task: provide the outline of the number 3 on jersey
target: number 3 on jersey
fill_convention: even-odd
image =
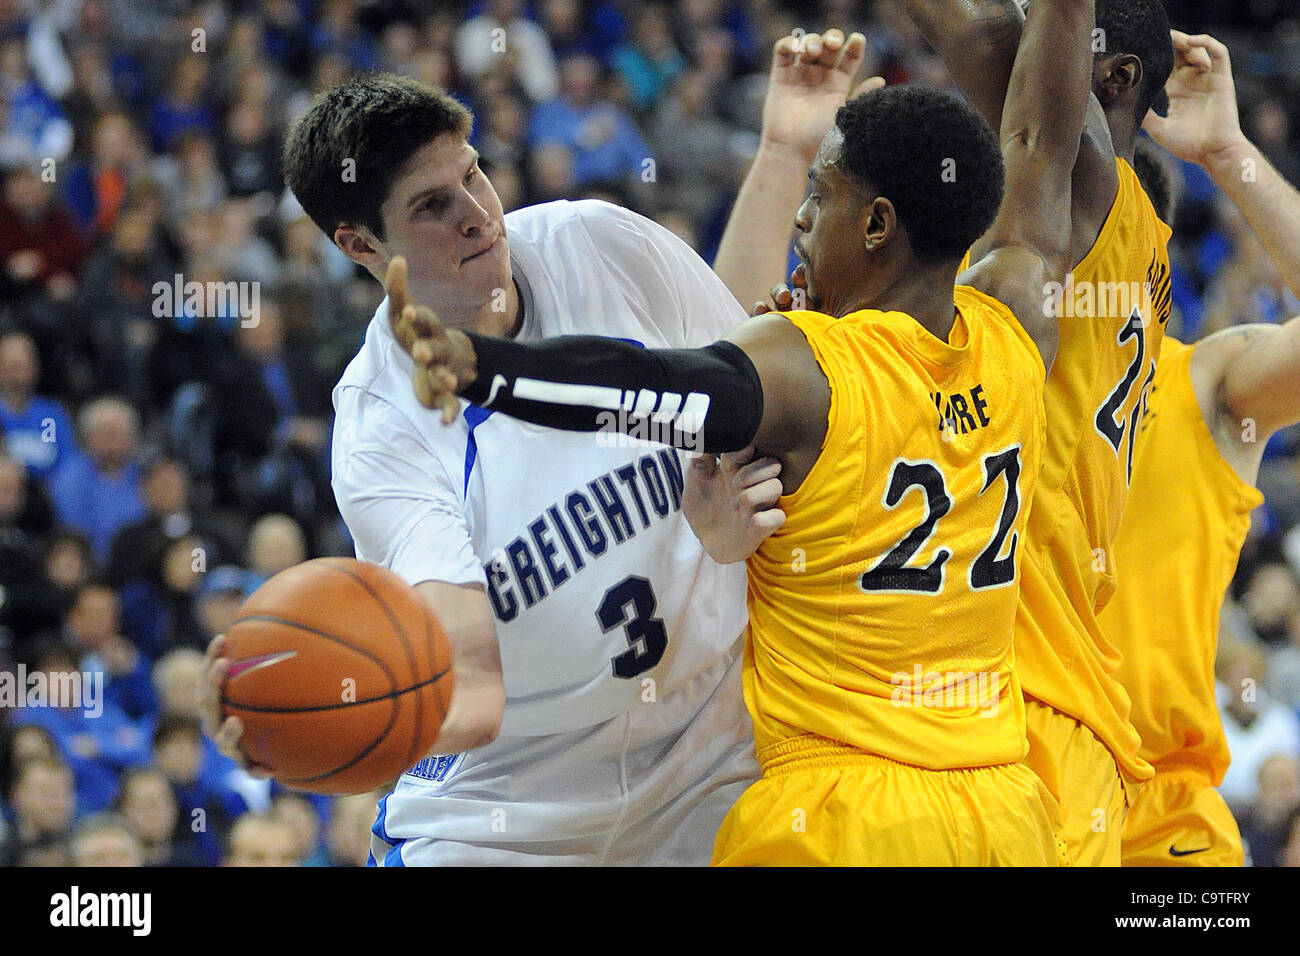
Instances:
[[[895,509],[914,486],[925,493],[925,513],[922,521],[887,553],[859,577],[859,586],[865,592],[916,593],[939,594],[945,583],[944,566],[953,553],[948,547],[936,547],[932,560],[925,567],[910,567],[906,565],[934,535],[941,518],[951,510],[953,503],[942,471],[931,461],[911,461],[899,458],[894,462],[882,504],[890,510]],[[989,543],[970,566],[967,585],[974,591],[1010,585],[1015,580],[1015,555],[1019,535],[1012,534],[1006,555],[998,557],[1022,505],[1018,484],[1021,468],[1019,444],[982,458],[985,479],[981,497],[1000,476],[1005,479],[1006,493],[998,524]]]
[[[603,633],[607,633],[617,627],[622,626],[630,649],[612,658],[614,676],[629,680],[650,670],[660,662],[667,648],[668,640],[666,628],[662,619],[654,616],[657,606],[657,599],[647,578],[636,576],[629,576],[609,589],[605,594],[596,612]]]

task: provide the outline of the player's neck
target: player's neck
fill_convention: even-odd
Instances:
[[[1127,104],[1115,103],[1106,110],[1107,122],[1110,132],[1113,150],[1116,157],[1123,159],[1132,166],[1138,134],[1138,129],[1131,120],[1131,116],[1122,114],[1131,108]]]
[[[451,308],[439,309],[439,317],[446,326],[483,335],[514,337],[522,327],[525,310],[523,300],[516,281],[512,277],[511,282],[476,308],[471,308],[461,311]]]
[[[861,309],[902,312],[910,316],[929,332],[943,341],[947,340],[955,318],[953,291],[955,270],[948,262],[925,266],[913,262],[908,268],[886,281],[883,286],[874,290],[865,290],[856,297],[857,305],[831,314],[843,315]]]

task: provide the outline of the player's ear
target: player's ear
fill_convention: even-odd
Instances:
[[[338,227],[333,234],[334,241],[349,259],[365,267],[383,264],[385,260],[377,248],[378,242],[370,231],[364,227],[346,224]]]
[[[869,206],[864,207],[863,218],[864,247],[869,252],[877,250],[892,237],[898,227],[896,211],[891,201],[883,197],[876,197]]]
[[[1130,90],[1136,90],[1141,84],[1143,72],[1141,60],[1133,54],[1120,54],[1113,57],[1097,60],[1094,66],[1094,89],[1102,106],[1107,106],[1123,96]]]

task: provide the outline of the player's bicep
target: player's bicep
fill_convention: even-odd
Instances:
[[[1236,336],[1243,339],[1239,354],[1225,365],[1219,391],[1219,402],[1238,424],[1248,419],[1253,423],[1258,434],[1265,435],[1300,421],[1300,316],[1280,326],[1252,325],[1220,333],[1227,341]],[[1210,338],[1198,345],[1198,351],[1211,343]]]
[[[452,584],[485,584],[485,575],[472,547],[469,524],[463,501],[438,458],[405,426],[400,417],[383,409],[357,412],[354,406],[340,405],[340,418],[354,413],[357,424],[347,435],[335,434],[332,481],[338,507],[354,541],[358,558],[386,566],[412,584],[435,579]],[[375,436],[358,441],[357,436]]]
[[[760,452],[780,458],[796,453],[820,451],[827,429],[831,397],[830,384],[803,332],[780,313],[771,313],[751,318],[725,337],[744,351],[754,366],[762,385],[763,410],[760,425],[752,443]]]

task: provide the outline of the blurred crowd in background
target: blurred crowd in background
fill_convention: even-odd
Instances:
[[[756,147],[771,44],[794,28],[861,30],[868,38],[866,70],[894,82],[949,87],[945,66],[923,43],[897,0],[489,0],[433,3],[398,0],[0,0],[0,671],[104,673],[103,713],[90,718],[76,708],[0,707],[0,865],[131,863],[154,865],[245,863],[363,864],[377,793],[331,800],[292,794],[242,773],[199,732],[196,697],[206,642],[229,626],[242,600],[271,574],[311,557],[352,552],[329,487],[330,390],[358,346],[383,290],[318,232],[284,187],[279,156],[285,130],[318,93],[356,71],[391,70],[449,90],[476,113],[473,141],[506,210],[559,198],[602,197],[656,218],[711,261],[737,189]],[[1273,439],[1260,481],[1266,494],[1224,612],[1219,671],[1233,764],[1222,790],[1240,820],[1255,865],[1300,864],[1300,435],[1291,429]],[[1190,340],[1235,323],[1284,321],[1300,307],[1240,216],[1197,168],[1181,167],[1183,190],[1174,228],[1174,334]],[[1168,0],[1171,22],[1187,32],[1212,31],[1232,49],[1244,129],[1291,182],[1300,181],[1300,5],[1290,0]],[[156,285],[255,283],[258,321],[251,323],[232,298],[221,310],[160,307]]]

